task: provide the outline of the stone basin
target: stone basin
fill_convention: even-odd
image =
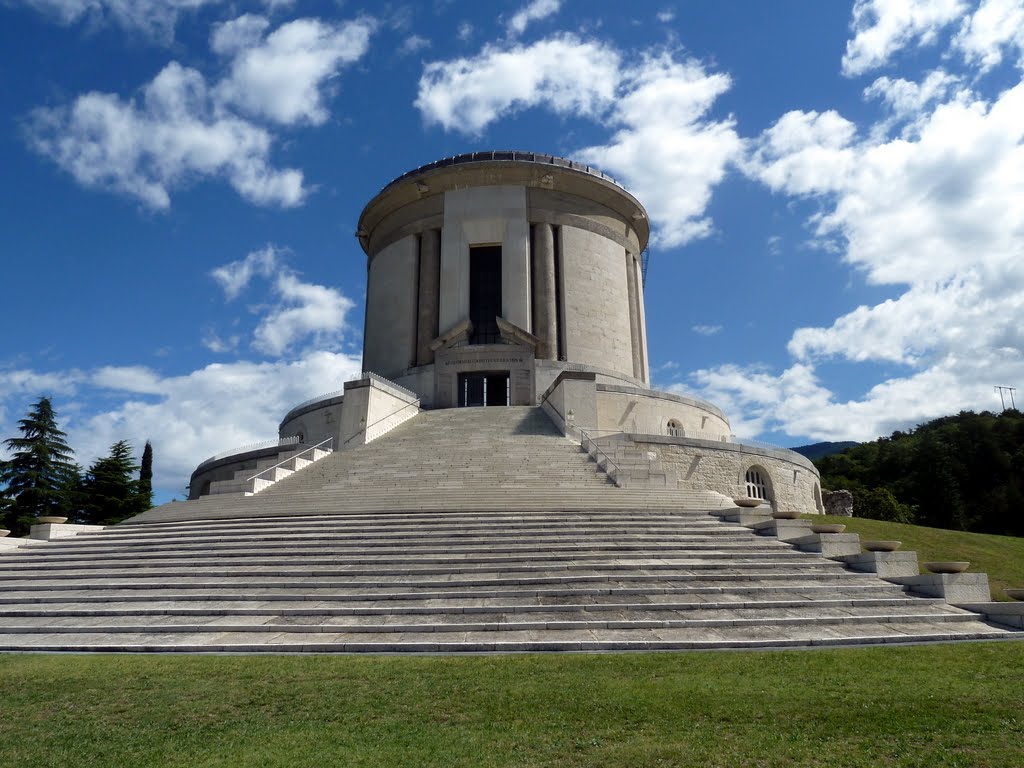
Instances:
[[[41,524],[62,524],[67,522],[68,517],[52,516],[40,516],[37,521]]]
[[[896,551],[901,546],[902,542],[893,540],[879,540],[875,541],[866,541],[862,542],[863,549],[870,552],[889,552]]]
[[[1010,598],[1015,600],[1024,601],[1024,589],[1018,588],[1005,588],[1004,593]]]
[[[800,510],[778,510],[772,513],[772,517],[775,519],[787,520],[794,519],[798,519],[802,514]]]
[[[847,526],[843,524],[812,524],[811,529],[812,533],[821,534],[834,534],[843,533]]]
[[[930,572],[937,574],[955,574],[964,572],[971,564],[967,561],[938,561],[934,562],[927,562],[923,563],[923,567]]]
[[[754,508],[760,506],[765,500],[751,497],[739,497],[733,499],[734,504],[740,507],[749,508]]]
[[[10,531],[6,529],[0,529],[0,538],[5,537],[9,535]]]

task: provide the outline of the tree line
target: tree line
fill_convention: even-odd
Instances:
[[[49,398],[41,397],[18,423],[19,435],[3,441],[11,457],[0,463],[0,528],[9,529],[14,536],[24,536],[40,516],[67,517],[69,522],[109,525],[143,512],[152,506],[152,475],[153,453],[150,441],[146,442],[140,465],[134,462],[132,445],[124,439],[113,444],[107,456],[97,459],[85,470],[73,460],[73,453],[57,423],[57,418]]]
[[[897,431],[890,435],[814,461],[820,472],[823,487],[834,490],[846,488],[854,494],[854,515],[956,530],[1024,536],[1024,413],[1010,409],[998,414],[966,412],[929,421],[908,432]]]

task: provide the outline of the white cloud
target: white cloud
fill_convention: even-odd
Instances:
[[[206,5],[218,3],[222,0],[21,0],[22,3],[54,18],[60,23],[68,25],[86,19],[94,23],[112,21],[127,29],[140,31],[153,38],[168,42],[173,38],[175,27],[181,14],[198,9]]]
[[[514,36],[523,34],[530,22],[541,20],[557,13],[561,5],[561,0],[532,0],[528,4],[519,9],[508,21],[507,28],[509,35]]]
[[[655,242],[663,247],[676,247],[712,232],[712,222],[704,215],[714,186],[722,181],[730,164],[740,157],[743,146],[731,119],[719,121],[708,120],[706,116],[715,100],[730,87],[730,78],[723,74],[708,74],[700,63],[693,60],[679,62],[667,54],[642,58],[638,64],[624,71],[619,91],[606,123],[617,128],[609,143],[583,148],[577,154],[579,158],[616,176],[644,203],[655,226]]]
[[[226,56],[233,56],[260,44],[264,34],[270,23],[266,17],[253,14],[245,14],[234,19],[214,25],[210,40],[210,49],[217,53]]]
[[[253,346],[258,350],[274,356],[283,354],[299,342],[310,336],[317,347],[322,348],[340,343],[343,332],[347,329],[346,318],[354,303],[338,291],[329,287],[302,282],[294,274],[286,272],[277,276],[273,290],[279,298],[279,304],[264,317],[255,330]]]
[[[405,38],[399,49],[400,55],[411,55],[417,53],[430,47],[431,43],[429,39],[415,34]]]
[[[982,0],[976,12],[963,22],[961,29],[954,42],[969,63],[977,64],[984,73],[1002,62],[1006,49],[1010,49],[1017,57],[1017,66],[1024,69],[1024,0]]]
[[[154,443],[154,485],[161,491],[180,495],[197,463],[220,451],[277,437],[277,424],[290,407],[311,397],[337,389],[360,372],[359,356],[316,350],[291,361],[257,362],[243,361],[211,365],[182,375],[165,375],[142,366],[104,367],[90,373],[75,371],[34,372],[16,371],[6,372],[19,381],[32,380],[32,397],[41,392],[67,396],[54,399],[60,427],[66,431],[77,461],[85,466],[108,452],[110,444],[127,438],[139,453],[148,438]],[[0,407],[20,415],[25,410],[23,394],[5,391],[0,373]],[[42,386],[47,380],[73,382],[59,390]],[[106,405],[112,397],[124,400],[112,408]],[[0,424],[9,433],[13,424]]]
[[[115,190],[135,198],[156,210],[170,207],[170,190],[205,177],[224,177],[241,196],[256,204],[289,207],[301,203],[306,193],[301,172],[295,169],[274,169],[269,161],[271,134],[254,124],[214,111],[205,79],[200,73],[172,61],[144,88],[140,99],[124,100],[113,94],[91,92],[78,97],[71,106],[35,109],[27,125],[31,146],[54,161],[84,186]]]
[[[471,135],[478,135],[492,122],[520,110],[543,104],[558,114],[569,115],[595,116],[601,113],[614,96],[619,77],[620,58],[617,51],[600,43],[582,41],[570,34],[539,41],[529,46],[516,45],[509,47],[488,44],[476,57],[433,62],[425,64],[415,104],[428,123],[438,123],[446,130],[454,130]]]
[[[361,19],[335,24],[313,19],[299,19],[282,25],[263,38],[267,23],[258,17],[242,16],[215,29],[211,43],[214,51],[233,56],[229,75],[216,86],[215,93],[220,104],[233,106],[250,115],[287,125],[298,123],[323,124],[329,115],[323,101],[330,84],[344,66],[360,59],[368,49],[370,36],[375,25],[370,19]]]
[[[462,21],[457,28],[456,35],[459,40],[463,42],[468,42],[472,37],[474,33],[474,26],[469,21]]]
[[[261,249],[250,253],[243,259],[215,268],[210,274],[223,290],[228,301],[234,300],[247,288],[254,277],[261,277],[270,283],[274,303],[258,308],[263,313],[253,333],[252,348],[269,355],[279,356],[288,352],[307,339],[321,349],[339,345],[347,328],[346,317],[354,305],[353,301],[334,288],[303,282],[281,259],[282,252],[271,244]],[[204,346],[215,352],[227,351],[237,345],[239,337],[235,335],[224,339],[208,328],[203,339]]]
[[[744,167],[746,171],[776,191],[781,190],[798,195],[826,192],[837,189],[849,174],[855,159],[854,154],[848,147],[855,137],[857,127],[834,111],[824,113],[791,111],[785,114],[752,144],[753,151]]]
[[[715,121],[705,117],[716,99],[731,86],[728,75],[709,73],[695,60],[679,61],[667,53],[640,56],[636,64],[623,66],[624,54],[604,44],[564,34],[528,45],[486,46],[477,56],[427,64],[421,78],[416,105],[430,124],[476,136],[494,121],[526,108],[542,106],[559,115],[591,119],[615,130],[608,143],[581,148],[575,157],[619,177],[645,203],[655,225],[657,242],[667,248],[707,235],[713,227],[704,214],[713,187],[722,180],[731,161],[739,157],[743,146],[731,119]]]
[[[934,44],[939,32],[962,17],[966,9],[964,0],[855,0],[851,25],[854,36],[848,43],[842,62],[843,73],[848,76],[856,76],[887,64],[896,53],[912,45],[920,47]]]
[[[726,368],[699,372],[698,381],[708,396],[722,395],[764,417],[753,425],[821,439],[851,437],[864,440],[953,411],[993,408],[992,384],[1024,379],[1024,333],[1017,322],[1024,313],[1024,130],[1024,82],[987,100],[940,73],[932,73],[920,84],[881,79],[869,89],[907,119],[909,125],[897,139],[875,130],[859,138],[851,125],[837,114],[788,113],[754,143],[746,170],[778,192],[817,200],[821,208],[809,221],[815,236],[833,247],[872,284],[894,286],[896,297],[849,311],[827,326],[797,329],[788,345],[796,364],[779,377],[764,370],[755,372],[762,391],[752,394],[741,376],[752,372]],[[847,403],[836,403],[826,389],[815,393],[814,413],[799,413],[779,404],[787,395],[785,376],[795,369],[816,381],[815,367],[824,359],[895,366],[890,378]]]
[[[271,244],[264,248],[250,253],[243,259],[228,263],[212,270],[210,274],[224,291],[226,300],[231,301],[238,297],[254,276],[261,276],[267,278],[274,274],[279,268],[280,263],[279,258],[280,251]]]
[[[718,334],[723,330],[723,326],[719,325],[711,325],[699,324],[691,327],[691,330],[699,335],[708,336],[712,336]]]
[[[676,15],[675,10],[668,8],[657,13],[656,16],[657,20],[662,23],[670,23],[675,19]]]

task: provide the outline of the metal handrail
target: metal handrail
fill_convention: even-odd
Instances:
[[[409,403],[372,423],[367,425],[343,442],[343,447],[360,435],[365,434],[373,427],[394,416],[406,409],[412,407],[419,407],[421,401],[417,399],[414,403]]]
[[[328,443],[333,443],[333,437],[331,437],[284,460],[266,469],[247,479],[247,482],[254,480],[266,473],[281,466],[286,463],[302,456],[302,455],[321,448]],[[333,446],[327,450],[333,450]]]
[[[620,472],[620,467],[614,462],[610,456],[601,449],[598,443],[591,437],[589,432],[582,429],[578,429],[583,439],[591,445],[595,453],[604,457],[607,463],[612,465],[616,472]],[[586,451],[590,454],[591,448],[583,446]]]

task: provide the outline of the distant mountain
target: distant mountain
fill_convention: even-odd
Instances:
[[[839,442],[823,442],[797,447],[793,447],[792,450],[805,456],[813,461],[845,450],[860,444],[854,441],[843,441]]]

